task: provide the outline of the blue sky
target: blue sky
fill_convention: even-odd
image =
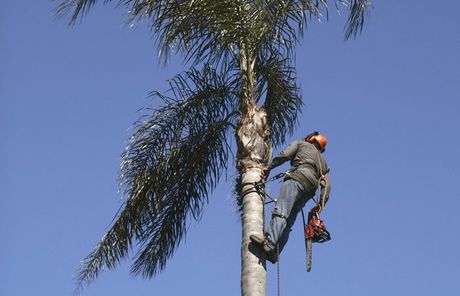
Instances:
[[[460,142],[460,22],[458,1],[446,1],[436,6],[433,1],[389,1],[376,1],[363,33],[358,39],[344,42],[342,29],[346,18],[332,12],[330,22],[312,23],[297,51],[297,68],[305,105],[299,125],[290,141],[316,129],[325,133],[330,140],[326,155],[331,168],[332,188],[331,200],[323,216],[333,237],[331,242],[314,247],[313,271],[306,274],[301,222],[297,221],[281,259],[281,290],[283,295],[315,294],[320,295],[457,295],[460,290],[458,265],[460,261],[459,217],[460,203],[458,146]],[[124,27],[124,10],[113,6],[97,6],[82,23],[70,28],[52,16],[53,1],[3,1],[0,6],[0,294],[5,295],[70,295],[74,287],[72,279],[81,259],[91,251],[108,226],[120,204],[116,181],[119,159],[140,107],[155,103],[145,98],[151,90],[164,90],[168,78],[184,69],[180,57],[173,58],[165,69],[160,65],[151,35],[142,24],[134,28]],[[238,295],[240,291],[240,225],[231,190],[235,171],[230,169],[227,181],[220,184],[211,197],[200,222],[191,224],[187,237],[161,274],[151,281],[129,275],[129,261],[124,262],[116,271],[108,271],[84,291],[84,295]],[[274,265],[268,265],[268,295],[276,295],[276,270]],[[272,184],[269,189],[275,196],[280,184]]]

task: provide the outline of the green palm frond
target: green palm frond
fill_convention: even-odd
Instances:
[[[294,129],[303,104],[299,88],[296,83],[296,75],[294,67],[290,66],[288,59],[279,59],[279,57],[272,57],[262,61],[263,63],[259,64],[256,69],[258,76],[258,93],[260,98],[265,94],[265,99],[264,106],[267,112],[268,120],[271,130],[271,138],[272,144],[276,146],[282,144],[285,140],[286,136],[292,134]]]
[[[366,11],[371,8],[371,0],[334,0],[335,8],[340,12],[340,5],[347,6],[349,10],[349,14],[345,28],[345,39],[348,39],[352,36],[356,37],[362,30],[364,23]],[[302,0],[299,2],[305,3],[306,8],[309,12],[311,17],[314,17],[319,19],[324,18],[327,20],[329,17],[329,2],[333,1],[321,0]]]
[[[150,15],[156,10],[158,11],[161,7],[161,5],[166,1],[156,0],[64,0],[57,6],[56,11],[57,15],[61,17],[65,17],[69,16],[69,24],[75,24],[79,18],[84,17],[89,11],[92,7],[98,3],[108,4],[109,3],[116,2],[117,6],[129,7],[129,18],[132,19],[138,18],[139,19]],[[174,2],[173,0],[168,2]]]
[[[297,43],[304,33],[307,23],[308,17],[320,20],[329,18],[329,2],[333,2],[337,10],[340,10],[339,4],[349,8],[350,12],[345,29],[345,38],[347,39],[360,33],[363,27],[365,14],[370,5],[370,0],[336,0],[332,1],[322,0],[288,0],[282,1],[276,0],[255,1],[254,4],[258,12],[253,21],[253,25],[255,33],[253,37],[257,48],[262,52],[269,53],[265,56],[270,56],[275,53],[289,59],[293,56],[293,51]]]
[[[236,123],[237,109],[233,83],[229,77],[218,75],[215,70],[205,66],[201,72],[193,69],[181,75],[176,76],[170,83],[171,98],[156,92],[151,95],[163,100],[164,106],[157,109],[152,115],[143,117],[137,122],[135,131],[122,155],[122,163],[120,171],[120,183],[126,200],[123,208],[117,216],[113,225],[103,237],[93,252],[85,259],[76,279],[80,287],[96,278],[104,267],[111,269],[127,256],[129,249],[136,246],[138,250],[131,272],[149,277],[153,276],[164,268],[167,260],[171,256],[185,234],[188,219],[198,220],[209,194],[218,182],[227,166],[230,149],[228,141],[229,132]]]
[[[286,55],[290,54],[294,48],[297,40],[303,33],[308,15],[319,19],[324,17],[328,19],[328,0],[276,0],[254,1],[232,0],[198,0],[188,1],[166,0],[65,0],[57,8],[58,15],[63,16],[70,15],[70,24],[75,23],[79,17],[84,16],[97,2],[110,3],[115,1],[117,5],[129,8],[129,22],[135,22],[141,19],[147,19],[157,38],[161,56],[167,59],[171,51],[181,51],[185,53],[185,59],[196,65],[202,62],[216,64],[238,54],[243,47],[258,51],[263,44],[277,47],[279,52],[282,48]],[[335,5],[342,4],[350,8],[350,12],[345,31],[346,40],[351,36],[355,36],[362,30],[365,13],[370,6],[370,0],[334,0]]]
[[[365,15],[371,7],[371,0],[352,0],[349,5],[350,11],[349,17],[347,21],[345,32],[345,39],[349,39],[351,36],[356,37],[358,33],[362,31],[365,19]]]
[[[209,0],[180,1],[175,0],[103,0],[102,3],[116,2],[120,6],[129,8],[129,22],[135,22],[141,19],[147,19],[152,30],[156,34],[161,55],[167,60],[171,50],[182,51],[186,54],[186,60],[192,60],[195,65],[203,61],[218,61],[232,54],[236,54],[238,45],[249,36],[252,21],[251,14],[252,10],[247,9],[246,1],[222,0],[217,1]],[[94,0],[65,0],[57,7],[57,15],[62,16],[70,15],[70,23],[74,24],[78,18],[85,15],[98,1]]]
[[[307,12],[305,5],[302,1],[260,1],[258,7],[261,16],[258,19],[257,27],[259,28],[256,37],[260,50],[268,56],[273,55],[273,52],[280,53],[287,57],[292,56],[296,43],[301,35],[305,24]]]
[[[56,9],[56,13],[58,17],[64,17],[69,16],[69,24],[75,24],[78,18],[86,15],[89,11],[99,0],[64,0],[58,5]],[[106,1],[104,2],[110,2]]]
[[[187,2],[187,4],[172,4],[157,17],[151,18],[152,28],[158,33],[160,49],[161,53],[167,56],[172,47],[183,51],[186,56],[186,60],[191,60],[195,64],[205,61],[209,63],[217,64],[221,60],[233,55],[237,54],[239,45],[248,34],[249,12],[242,8],[243,1],[225,0],[214,1],[206,0],[197,0]]]

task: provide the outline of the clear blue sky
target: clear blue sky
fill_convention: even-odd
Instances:
[[[297,51],[298,73],[306,105],[293,140],[316,128],[329,136],[329,145],[326,154],[330,165],[333,190],[328,208],[324,215],[334,240],[314,248],[313,272],[306,274],[301,224],[297,222],[281,259],[282,295],[439,295],[448,296],[459,295],[460,229],[459,149],[460,139],[460,18],[458,1],[388,1],[377,1],[362,35],[355,41],[343,42],[344,17],[331,12],[330,23],[312,23]],[[0,295],[11,296],[41,295],[54,296],[70,295],[73,290],[73,273],[107,228],[120,203],[116,181],[120,154],[130,133],[130,126],[137,118],[136,109],[151,103],[146,97],[150,90],[165,90],[166,80],[183,69],[177,57],[165,69],[159,65],[155,46],[146,27],[128,28],[123,25],[123,8],[97,6],[81,24],[71,29],[52,17],[54,2],[30,1],[1,1],[0,10]],[[232,194],[233,168],[223,183],[213,193],[200,223],[191,224],[188,236],[162,274],[153,280],[134,279],[129,273],[129,261],[114,272],[106,271],[83,295],[240,295],[240,225]],[[275,295],[275,265],[268,265],[268,295]],[[269,189],[276,195],[278,184]]]

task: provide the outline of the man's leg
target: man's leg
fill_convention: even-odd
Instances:
[[[290,215],[289,215],[287,219],[287,223],[285,228],[278,240],[279,248],[279,252],[281,253],[288,240],[290,232],[298,214],[305,205],[305,204],[309,199],[310,198],[306,198],[302,197],[303,198],[298,199],[293,208]]]
[[[305,192],[300,184],[294,180],[288,179],[283,184],[280,191],[280,194],[275,206],[269,228],[267,229],[266,236],[267,240],[275,246],[278,244],[280,253],[288,239],[291,228],[295,221],[297,214],[307,201],[309,196]]]

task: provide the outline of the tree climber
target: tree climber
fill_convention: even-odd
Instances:
[[[279,166],[290,159],[291,168],[285,178],[280,191],[280,194],[276,202],[269,227],[264,236],[256,235],[250,235],[251,241],[261,249],[265,254],[266,259],[273,263],[277,262],[279,254],[284,247],[288,239],[291,228],[295,221],[297,215],[304,206],[306,202],[314,196],[319,185],[321,188],[321,196],[324,196],[324,204],[329,197],[330,187],[327,174],[329,172],[329,168],[322,154],[325,150],[327,139],[325,135],[315,132],[310,134],[303,140],[297,140],[293,142],[278,156],[274,158],[266,172],[267,176],[271,169]],[[321,203],[311,210],[321,211]]]

